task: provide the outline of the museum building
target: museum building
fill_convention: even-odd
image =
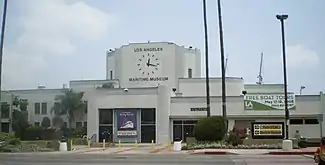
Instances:
[[[98,141],[102,140],[102,132],[106,130],[111,134],[111,141],[132,142],[137,141],[143,143],[149,143],[153,140],[158,144],[163,144],[178,138],[186,141],[188,137],[193,137],[193,129],[199,119],[206,116],[205,78],[201,77],[201,54],[199,49],[189,47],[179,46],[173,43],[163,42],[151,42],[147,43],[131,43],[120,48],[108,50],[106,54],[106,80],[78,80],[70,81],[69,88],[79,92],[84,92],[84,99],[88,105],[87,116],[77,119],[75,126],[79,123],[87,123],[87,137],[94,137]],[[242,77],[226,77],[227,117],[229,121],[228,131],[235,127],[250,128],[252,122],[284,122],[283,84],[245,84]],[[322,119],[325,108],[325,94],[321,93],[314,95],[297,95],[289,92],[288,99],[290,114],[290,136],[293,136],[295,131],[299,129],[302,136],[309,138],[319,138],[324,130]],[[48,107],[55,103],[49,99],[54,99],[55,93],[63,89],[37,89],[33,90],[11,90],[17,95],[24,95],[31,101],[48,102]],[[221,78],[213,77],[210,80],[211,106],[211,115],[222,116],[221,101]],[[29,106],[30,121],[40,120],[34,113],[33,106]],[[47,93],[47,97],[39,97]]]

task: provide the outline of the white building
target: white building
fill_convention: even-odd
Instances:
[[[171,43],[158,42],[160,43],[136,43],[125,45],[118,49],[108,51],[106,56],[107,64],[106,80],[83,80],[70,82],[70,88],[76,91],[84,92],[84,98],[88,103],[88,112],[86,117],[76,119],[74,126],[87,125],[88,136],[97,135],[97,140],[101,140],[101,133],[106,130],[113,134],[112,141],[132,142],[136,140],[145,143],[155,140],[158,144],[165,143],[176,138],[185,140],[193,135],[193,129],[196,122],[201,118],[206,116],[205,78],[201,78],[201,54],[199,49],[181,47]],[[227,116],[229,120],[229,131],[234,127],[251,127],[251,122],[284,122],[283,98],[283,84],[266,84],[262,85],[244,84],[244,78],[228,77],[226,81],[227,109]],[[290,137],[298,128],[301,135],[310,138],[319,138],[321,130],[318,118],[323,116],[325,108],[325,94],[313,95],[295,95],[290,92],[289,97],[290,119]],[[28,108],[31,122],[39,122],[43,116],[50,116],[50,109],[54,103],[54,98],[63,89],[37,89],[33,90],[11,90],[13,94],[29,100],[30,104]],[[211,106],[211,115],[222,115],[221,102],[221,78],[210,78]],[[110,84],[114,87],[104,88],[102,84]],[[44,104],[47,113],[42,114]],[[36,106],[42,110],[36,110]],[[247,92],[244,96],[243,91]]]

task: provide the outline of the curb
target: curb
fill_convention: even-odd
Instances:
[[[99,149],[95,148],[97,149],[93,149],[81,150],[76,150],[73,152],[71,153],[81,153],[94,152],[99,151],[103,151],[106,149],[98,148]]]
[[[275,152],[270,152],[267,154],[272,155],[314,155],[315,152],[309,151],[294,151],[290,152],[289,150],[289,152],[281,151],[273,151]]]
[[[231,153],[224,151],[206,151],[204,152],[199,152],[195,153],[194,151],[194,153],[190,153],[190,155],[226,155]]]
[[[307,158],[314,159],[314,156],[312,155],[302,155],[302,156]]]

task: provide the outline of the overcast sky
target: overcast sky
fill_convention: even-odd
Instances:
[[[3,65],[3,89],[35,88],[40,84],[52,88],[59,88],[70,80],[85,79],[105,79],[105,50],[119,47],[130,42],[165,41],[170,41],[179,45],[192,46],[201,49],[203,58],[204,49],[202,11],[202,0],[47,0],[9,0],[5,46]],[[244,77],[246,83],[256,83],[259,70],[260,53],[264,52],[264,59],[263,76],[266,83],[283,83],[280,23],[276,19],[275,15],[279,13],[285,13],[289,15],[289,19],[285,23],[286,32],[288,75],[289,90],[298,93],[301,85],[306,86],[304,94],[317,94],[321,91],[325,91],[325,46],[325,36],[324,29],[325,17],[325,0],[222,0],[224,31],[225,51],[228,56],[227,76],[235,76]],[[217,13],[215,0],[208,0],[209,37],[210,45],[210,70],[211,76],[220,76],[220,69],[219,40],[217,22]]]

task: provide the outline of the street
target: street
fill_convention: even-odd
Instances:
[[[315,164],[312,159],[301,156],[286,156],[264,155],[193,155],[171,154],[158,154],[134,155],[100,154],[49,154],[43,153],[39,154],[0,154],[0,164],[3,165],[78,165],[108,165],[123,165],[141,165],[145,164],[150,165],[178,165],[182,164],[197,165],[257,165],[313,165]]]

